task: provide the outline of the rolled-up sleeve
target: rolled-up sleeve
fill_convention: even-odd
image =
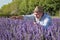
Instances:
[[[23,15],[23,16],[25,20],[30,19],[34,18],[33,17],[32,15]]]
[[[43,27],[47,28],[52,24],[52,20],[50,16],[44,16],[44,20],[43,17],[41,21],[40,20],[40,25],[45,26]]]
[[[43,26],[47,27],[46,28],[50,26],[52,22],[51,23],[51,19],[52,18],[48,17],[46,18],[45,19],[43,25]]]
[[[44,21],[43,25],[45,26],[49,23],[49,19],[47,17]]]

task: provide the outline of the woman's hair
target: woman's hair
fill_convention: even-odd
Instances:
[[[35,7],[34,12],[43,12],[44,11],[42,6],[36,6],[36,9]]]

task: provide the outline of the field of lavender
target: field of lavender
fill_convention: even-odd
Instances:
[[[34,24],[32,20],[24,20],[16,19],[4,18],[0,18],[0,40],[60,40],[60,18],[53,18],[52,21],[52,25],[50,26],[46,29],[42,26],[38,24]]]

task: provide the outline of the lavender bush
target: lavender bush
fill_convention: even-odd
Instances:
[[[42,26],[38,24],[34,24],[32,20],[22,20],[16,19],[4,18],[0,18],[0,40],[60,40],[60,19],[58,18],[53,18],[52,21],[52,25],[50,26],[46,29]]]

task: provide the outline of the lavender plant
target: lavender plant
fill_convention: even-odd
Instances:
[[[37,24],[32,23],[35,21],[29,20],[24,20],[16,19],[4,18],[0,18],[0,40],[60,40],[60,19],[58,18],[53,18],[52,21],[52,25],[50,26],[46,29],[42,26],[36,23]]]

